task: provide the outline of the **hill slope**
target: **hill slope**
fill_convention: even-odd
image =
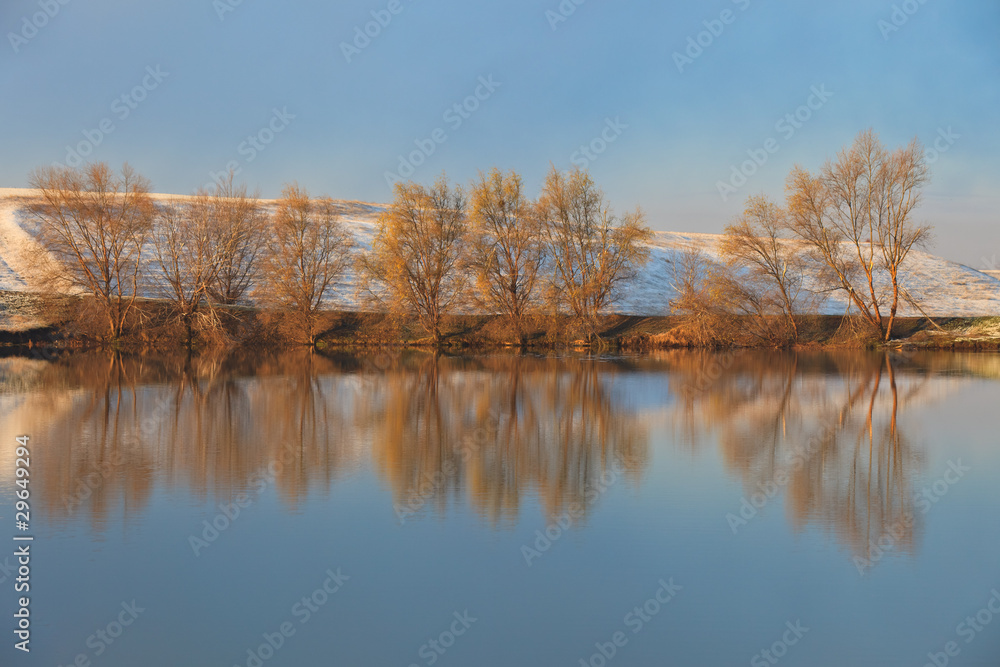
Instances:
[[[1000,279],[976,270],[924,252],[913,251],[903,278],[904,285],[921,304],[926,314],[939,317],[1000,315]],[[697,248],[711,261],[718,261],[718,235],[694,233],[656,232],[650,244],[650,260],[613,308],[614,312],[633,315],[662,315],[668,313],[670,300],[674,298],[673,281],[673,265],[687,249]],[[25,207],[36,191],[0,188],[0,291],[17,292],[26,290],[31,267],[44,259],[45,254],[32,235],[33,223]],[[356,202],[339,202],[341,217],[362,248],[369,248],[374,235],[376,220],[385,207],[381,205]],[[359,310],[360,305],[354,293],[354,276],[349,274],[337,288],[329,306],[346,310]],[[827,314],[843,314],[847,305],[843,294],[835,293],[820,304],[820,312]],[[162,203],[186,199],[175,195],[155,195],[156,200]],[[901,316],[919,316],[919,312],[907,305],[901,309]],[[150,284],[144,291],[146,296],[156,296],[154,287]],[[274,201],[264,201],[265,206],[274,207]],[[882,284],[888,283],[882,275]]]

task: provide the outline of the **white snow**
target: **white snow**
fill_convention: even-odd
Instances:
[[[1000,280],[996,277],[924,252],[914,251],[908,261],[903,283],[929,316],[971,316],[1000,315]],[[656,232],[650,244],[650,260],[613,308],[615,312],[636,315],[663,315],[669,312],[669,302],[676,296],[672,287],[674,279],[673,264],[687,248],[699,248],[710,261],[720,261],[717,247],[720,236],[711,234],[670,232]],[[0,188],[0,291],[23,291],[27,289],[30,267],[45,255],[31,234],[32,222],[26,210],[26,199],[37,195],[36,191]],[[375,233],[377,217],[385,210],[385,205],[345,201],[338,203],[342,221],[352,233],[361,249],[369,248]],[[355,311],[363,307],[355,294],[353,273],[337,286],[330,306]],[[842,314],[847,306],[844,294],[836,293],[821,306],[822,313]],[[185,196],[156,194],[154,198],[161,202],[183,200]],[[905,304],[899,315],[914,316],[921,314]],[[261,203],[272,209],[277,202],[268,200]],[[149,287],[146,296],[155,296]],[[145,252],[147,258],[153,257],[152,252]]]
[[[915,249],[909,256],[900,277],[902,285],[920,305],[927,315],[944,317],[1000,315],[1000,280],[977,270]],[[666,314],[668,302],[676,296],[673,287],[673,265],[688,248],[697,248],[709,261],[722,262],[718,249],[719,235],[695,233],[657,232],[650,246],[651,251],[650,260],[637,279],[617,305],[617,311],[628,314],[645,315]],[[825,314],[843,314],[847,307],[847,296],[842,292],[835,292],[820,305],[820,311]],[[908,304],[902,304],[898,314],[902,316],[918,316],[922,314]],[[889,285],[888,274],[878,275],[877,286],[886,289]],[[805,283],[816,285],[807,275]]]
[[[40,248],[20,220],[26,203],[23,197],[34,195],[34,190],[0,189],[0,290],[11,291],[21,291],[27,288],[26,278],[29,272],[33,253],[39,252]]]

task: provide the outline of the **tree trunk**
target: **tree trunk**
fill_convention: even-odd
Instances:
[[[431,332],[433,341],[435,348],[440,348],[442,341],[442,336],[439,322],[438,318],[435,318],[433,323]]]
[[[891,306],[890,313],[885,333],[884,340],[887,343],[890,339],[893,326],[898,306],[899,294],[899,289],[897,281],[894,275],[893,280],[893,301]]]

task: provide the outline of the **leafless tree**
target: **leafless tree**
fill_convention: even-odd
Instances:
[[[544,224],[548,256],[552,266],[551,284],[552,292],[560,304],[565,304],[585,328],[589,338],[596,334],[598,315],[612,303],[626,284],[635,277],[638,268],[648,260],[649,252],[646,244],[651,238],[651,231],[645,226],[643,213],[639,210],[620,216],[614,215],[602,192],[587,173],[577,168],[567,174],[560,173],[553,167],[547,175],[540,203]]]
[[[790,229],[808,243],[814,256],[824,268],[826,281],[847,293],[850,302],[881,338],[889,340],[900,296],[905,294],[898,271],[912,248],[927,242],[930,228],[916,224],[912,215],[928,175],[923,150],[916,141],[891,153],[883,146],[874,131],[868,130],[859,134],[851,146],[839,152],[836,159],[827,162],[816,177],[800,167],[793,168],[787,182]],[[888,323],[883,316],[887,299],[877,283],[877,273],[880,269],[888,272],[892,291]]]
[[[672,289],[675,297],[670,301],[671,313],[681,317],[684,340],[689,344],[700,346],[725,346],[737,344],[738,330],[730,305],[731,296],[726,294],[730,273],[711,261],[701,250],[695,247],[686,247],[677,254],[672,260]]]
[[[271,222],[266,264],[261,293],[263,300],[293,314],[304,341],[314,347],[319,333],[324,299],[330,296],[336,283],[353,260],[353,239],[340,221],[334,202],[328,198],[312,199],[305,189],[293,184],[285,187]]]
[[[235,304],[242,300],[259,274],[259,270],[266,243],[268,216],[262,208],[257,194],[248,195],[246,186],[234,186],[232,173],[227,181],[218,187],[209,199],[217,246],[217,270],[208,290],[212,299],[218,303],[229,305]]]
[[[879,218],[876,228],[877,245],[882,257],[883,268],[889,273],[892,289],[892,299],[889,318],[886,328],[886,341],[890,337],[901,296],[911,300],[901,285],[900,269],[913,247],[924,247],[930,241],[931,229],[928,224],[917,224],[913,219],[913,211],[920,204],[922,186],[930,179],[923,147],[914,139],[908,146],[899,148],[888,155],[884,164],[885,211]]]
[[[461,188],[450,186],[444,175],[430,189],[415,183],[397,183],[393,204],[379,219],[379,228],[370,253],[363,256],[360,263],[361,290],[394,313],[413,313],[437,346],[443,341],[442,321],[445,315],[454,310],[465,291],[467,280],[464,264],[467,260],[469,239],[465,196]]]
[[[545,255],[541,222],[536,206],[525,196],[521,177],[514,171],[504,174],[494,167],[488,175],[480,174],[471,191],[470,221],[472,230],[471,259],[476,275],[480,303],[492,312],[499,312],[506,318],[519,344],[523,346],[526,341],[526,319],[536,300],[538,283],[544,266]]]
[[[29,177],[30,185],[41,192],[41,201],[30,207],[40,223],[39,237],[42,244],[54,259],[53,270],[41,277],[50,288],[60,291],[77,289],[92,295],[103,312],[109,338],[115,340],[121,336],[138,297],[143,248],[151,229],[154,209],[149,193],[149,182],[126,163],[118,174],[102,162],[78,168],[50,167],[35,170]]]
[[[184,327],[187,347],[192,346],[195,323],[214,325],[219,323],[209,300],[209,289],[217,278],[219,263],[218,225],[214,215],[211,195],[199,194],[190,202],[168,202],[161,205],[152,236],[153,246],[159,270],[155,276],[160,295],[170,302],[174,316],[178,318]]]
[[[741,308],[761,326],[764,337],[777,344],[783,336],[772,324],[773,317],[782,317],[793,341],[798,339],[799,332],[796,317],[803,285],[804,264],[795,242],[784,241],[781,237],[788,227],[786,212],[764,195],[749,197],[744,213],[725,229],[720,244],[720,253],[734,273],[728,277],[727,291],[735,297]]]

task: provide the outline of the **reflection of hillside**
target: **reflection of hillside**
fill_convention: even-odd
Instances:
[[[888,354],[840,353],[833,355],[774,355],[766,360],[757,355],[729,357],[723,370],[707,371],[709,361],[676,373],[682,384],[679,425],[698,441],[710,432],[717,438],[726,465],[741,477],[748,496],[785,491],[789,519],[798,529],[811,522],[822,524],[859,555],[867,555],[880,538],[891,533],[895,550],[912,551],[919,523],[910,521],[914,514],[912,480],[918,473],[922,461],[899,422],[900,412],[924,401],[926,374],[898,374],[909,361]],[[788,482],[779,483],[785,473]]]

